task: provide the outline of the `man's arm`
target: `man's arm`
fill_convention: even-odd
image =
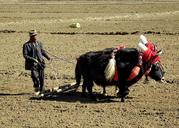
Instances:
[[[50,60],[50,58],[47,53],[44,49],[42,43],[40,43],[41,51],[42,51],[42,55],[48,60]]]
[[[27,45],[24,44],[23,47],[23,56],[25,59],[30,61],[30,60],[34,61],[34,58],[29,56],[28,57]]]

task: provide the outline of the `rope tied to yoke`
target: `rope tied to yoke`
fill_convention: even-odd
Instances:
[[[67,62],[72,64],[76,64],[75,63],[74,61],[70,61],[62,57],[57,56],[47,51],[46,52],[53,57],[52,60],[61,61]]]
[[[57,84],[59,84],[59,79],[57,75],[60,74],[54,67],[52,63],[53,60],[54,62],[57,61],[63,61],[68,63],[75,64],[75,62],[71,61],[70,61],[62,57],[57,56],[47,51],[46,51],[48,54],[52,56],[51,61],[47,64],[49,65],[48,68],[52,70],[52,74],[54,75],[54,78]]]

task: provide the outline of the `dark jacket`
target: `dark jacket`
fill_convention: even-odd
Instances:
[[[27,42],[23,45],[23,55],[25,59],[25,68],[26,70],[30,70],[36,65],[38,64],[33,60],[36,59],[40,62],[38,63],[43,63],[45,65],[43,57],[44,57],[49,60],[50,58],[47,54],[45,50],[44,50],[41,42],[37,41],[35,42],[37,43],[33,43],[29,41]]]

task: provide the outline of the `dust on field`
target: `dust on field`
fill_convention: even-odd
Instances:
[[[1,38],[0,56],[1,60],[0,65],[0,115],[1,113],[0,124],[1,127],[27,127],[31,128],[38,127],[38,128],[45,127],[80,127],[89,128],[93,127],[138,128],[166,128],[168,127],[175,128],[179,127],[179,62],[179,43],[179,26],[178,22],[179,18],[179,2],[174,0],[170,1],[161,1],[155,0],[149,1],[99,1],[80,1],[76,0],[72,1],[41,1],[39,0],[31,2],[32,1],[10,0],[8,4],[5,0],[0,0],[0,40]],[[46,75],[45,83],[47,88],[51,88],[69,83],[74,82],[74,73],[76,58],[85,52],[123,45],[127,47],[136,47],[139,40],[139,35],[144,34],[152,41],[165,51],[161,56],[163,66],[164,65],[166,72],[165,78],[174,83],[170,84],[161,84],[151,80],[147,85],[143,83],[143,79],[130,88],[130,94],[125,103],[121,103],[119,99],[115,97],[115,91],[114,87],[107,87],[107,94],[112,98],[95,102],[81,96],[81,88],[75,93],[67,93],[44,99],[38,99],[33,96],[32,82],[30,76],[30,72],[24,70],[24,60],[22,54],[22,45],[28,38],[28,31],[36,28],[39,33],[38,37],[44,44],[45,49],[50,53],[62,57],[62,61],[54,61],[50,63],[47,61],[47,67],[45,71]],[[95,86],[93,90],[98,95],[103,91],[101,87]],[[69,25],[78,22],[82,26],[79,28],[70,28]]]

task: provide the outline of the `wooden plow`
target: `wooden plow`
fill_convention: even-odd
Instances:
[[[45,90],[44,92],[39,95],[39,97],[49,97],[60,94],[68,92],[75,92],[78,88],[80,86],[74,83],[70,83],[70,84],[61,85],[57,87],[50,89]]]

